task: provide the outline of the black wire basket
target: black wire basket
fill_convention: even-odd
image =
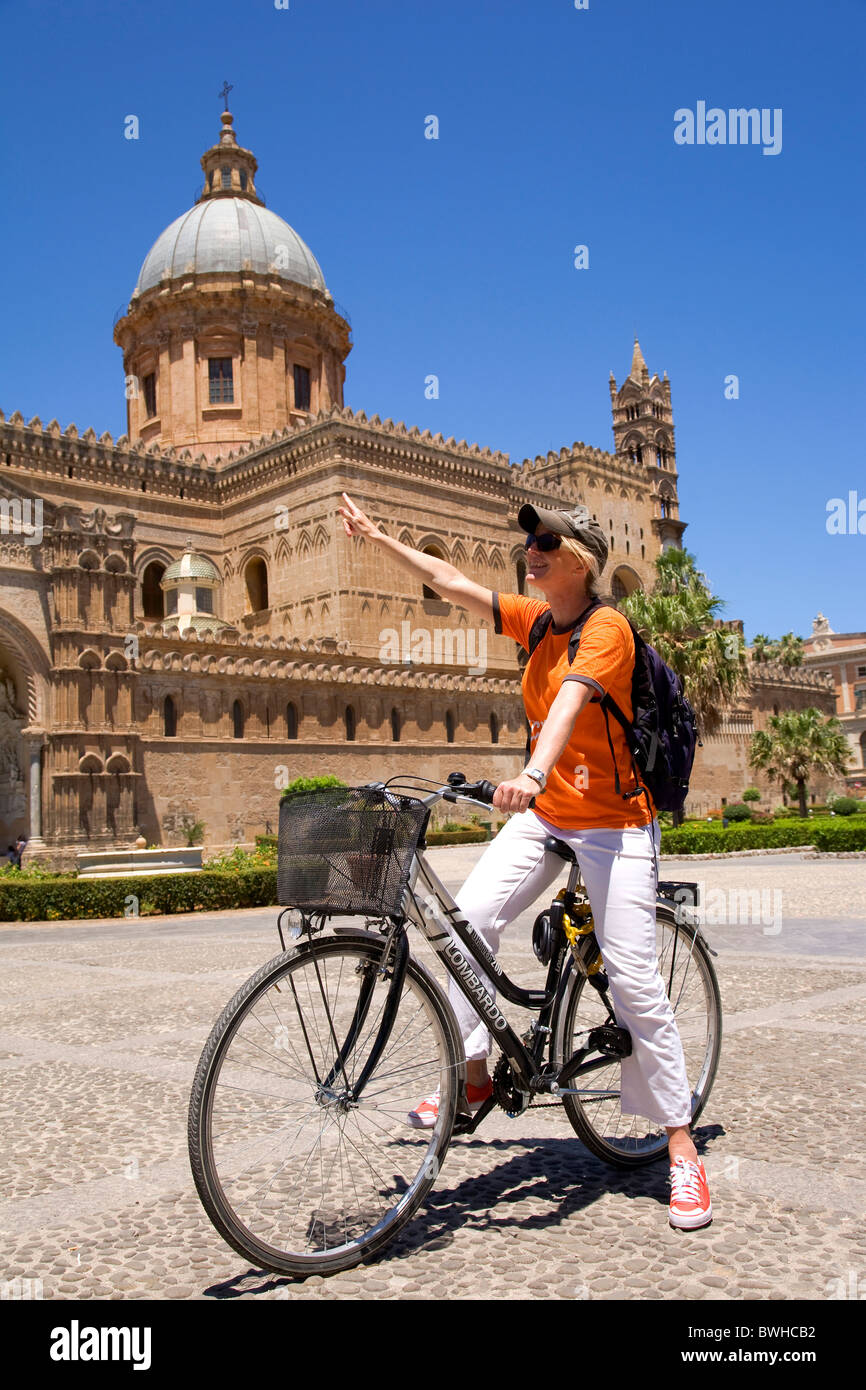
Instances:
[[[279,905],[296,907],[306,912],[322,911],[331,914],[385,916],[399,912],[414,852],[422,838],[430,811],[418,799],[375,787],[329,787],[315,791],[290,793],[282,798],[279,811],[277,887]]]

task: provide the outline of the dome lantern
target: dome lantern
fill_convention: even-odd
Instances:
[[[195,202],[199,203],[207,199],[227,197],[244,198],[264,207],[264,200],[257,194],[254,181],[257,168],[257,162],[252,152],[239,146],[233,126],[233,114],[226,109],[221,115],[222,128],[218,143],[210,148],[202,155],[200,163],[204,174],[204,186]]]

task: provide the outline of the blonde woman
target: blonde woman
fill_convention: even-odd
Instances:
[[[389,537],[343,493],[342,520],[348,536],[363,536],[444,598],[464,607],[525,647],[534,620],[549,609],[552,621],[523,674],[523,699],[532,737],[527,769],[498,785],[493,805],[512,814],[474,868],[456,899],[462,913],[496,953],[503,927],[531,905],[559,876],[562,861],[544,850],[545,837],[553,833],[575,851],[589,898],[618,1024],[630,1032],[633,1050],[621,1067],[621,1112],[652,1118],[667,1129],[671,1179],[670,1222],[679,1228],[697,1228],[713,1219],[707,1179],[690,1134],[691,1100],[681,1041],[657,964],[655,920],[658,823],[645,797],[624,797],[636,784],[623,730],[612,720],[609,738],[598,702],[607,691],[629,718],[635,643],[627,621],[615,608],[599,604],[596,586],[609,554],[606,536],[584,506],[562,511],[523,505],[516,520],[526,534],[527,576],[544,600],[494,592],[466,577],[447,561],[419,552]],[[488,1029],[459,990],[450,993],[464,1041],[469,1108],[477,1109],[490,1094]],[[407,1118],[416,1128],[435,1125],[439,1097],[429,1096]],[[574,662],[568,662],[569,635],[588,610]],[[613,758],[618,768],[621,792],[615,790]],[[478,970],[491,994],[494,984]]]

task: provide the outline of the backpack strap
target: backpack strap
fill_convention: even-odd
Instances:
[[[548,608],[536,618],[531,627],[528,635],[526,648],[527,654],[530,658],[552,624],[552,613]]]
[[[589,616],[599,608],[604,606],[600,600],[594,598],[579,617],[572,631],[568,646],[568,656],[569,664],[572,663],[578,649],[584,625]]]
[[[552,614],[549,608],[539,615],[532,624],[527,639],[526,651],[530,658],[552,625]],[[579,645],[583,627],[589,615],[597,608],[604,606],[599,599],[593,599],[580,615],[571,633],[568,646],[569,665],[573,660]],[[531,754],[531,736],[528,730],[526,739],[525,756],[527,762]]]

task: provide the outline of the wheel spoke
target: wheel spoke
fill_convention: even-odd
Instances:
[[[383,1239],[407,1220],[429,1186],[429,1158],[444,1156],[456,1107],[459,1060],[453,1019],[419,969],[410,961],[390,1036],[358,1102],[350,1089],[377,1041],[391,984],[378,974],[383,945],[325,937],[273,963],[267,979],[260,972],[237,994],[234,1010],[205,1048],[193,1092],[191,1153],[197,1185],[209,1215],[226,1239],[261,1266],[294,1272],[314,1272],[317,1267],[348,1267],[365,1257],[371,1240]],[[408,1112],[438,1085],[443,1089],[439,1125],[423,1134],[408,1125]],[[373,981],[360,1029],[357,1008]]]
[[[687,1076],[693,1099],[693,1111],[704,1104],[714,1077],[720,1034],[720,1023],[714,974],[709,958],[698,944],[696,935],[660,913],[657,932],[659,971],[664,982],[683,1047]],[[599,1155],[613,1162],[645,1162],[665,1152],[668,1140],[664,1126],[648,1118],[621,1114],[620,1062],[612,1060],[592,1071],[592,1085],[562,1099],[578,1135]],[[605,1022],[609,1002],[577,976],[566,1012],[563,1060],[584,1048],[591,1028]],[[578,1088],[580,1075],[570,1084]]]

